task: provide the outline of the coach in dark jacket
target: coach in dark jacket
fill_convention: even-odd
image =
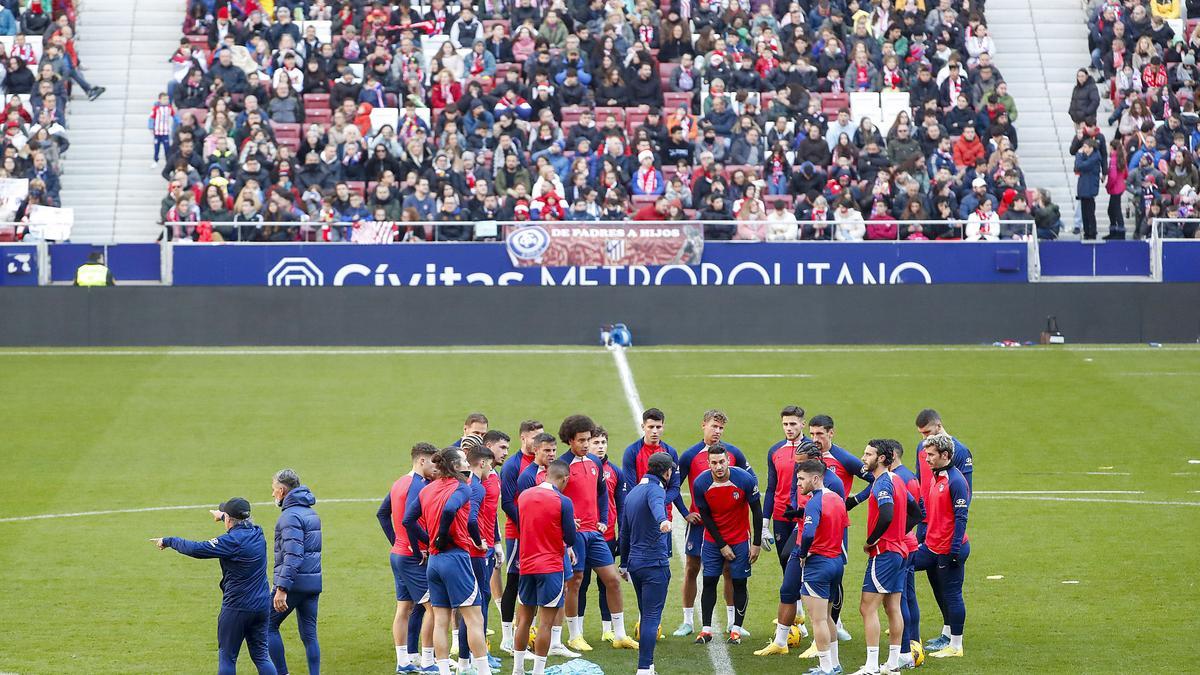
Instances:
[[[270,596],[266,575],[266,544],[262,529],[250,521],[250,504],[245,498],[232,498],[210,512],[215,520],[223,523],[226,530],[221,536],[204,541],[192,541],[175,537],[151,539],[159,549],[171,548],[182,554],[199,559],[219,558],[222,571],[221,588],[223,592],[222,608],[218,618],[218,644],[219,674],[234,673],[243,641],[260,675],[277,675],[267,648]]]
[[[1080,202],[1084,239],[1096,239],[1095,199],[1098,194],[1102,171],[1102,166],[1100,156],[1096,151],[1093,141],[1087,140],[1083,144],[1080,152],[1075,155],[1074,170],[1078,177],[1076,194]]]
[[[284,469],[275,474],[273,482],[273,495],[282,512],[275,526],[274,553],[274,594],[269,636],[270,656],[279,673],[288,673],[283,644],[279,629],[281,624],[294,609],[297,613],[299,635],[305,648],[309,674],[318,674],[320,669],[320,651],[317,635],[318,600],[322,589],[321,555],[322,541],[320,518],[312,507],[317,502],[309,488],[301,484],[296,471]]]

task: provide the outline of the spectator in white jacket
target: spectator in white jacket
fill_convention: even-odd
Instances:
[[[969,241],[998,241],[1000,232],[1000,220],[995,211],[994,199],[990,195],[983,198],[977,208],[969,214],[965,230],[965,239]]]
[[[775,200],[772,204],[772,208],[766,216],[767,226],[767,241],[795,241],[798,237],[798,223],[794,214],[787,209],[784,200]]]
[[[834,211],[833,218],[835,225],[835,240],[842,241],[860,241],[864,239],[866,229],[864,219],[860,211],[856,209],[853,201],[847,198],[840,201]]]
[[[978,63],[981,54],[987,53],[994,57],[996,53],[995,43],[989,35],[987,27],[983,24],[979,24],[970,35],[965,38],[964,43],[965,48],[969,56],[968,62],[968,67],[973,69]]]

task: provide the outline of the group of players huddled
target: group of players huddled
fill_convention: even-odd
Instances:
[[[520,423],[518,452],[509,455],[510,436],[488,427],[486,415],[472,412],[466,419],[461,440],[443,450],[424,442],[412,446],[412,471],[397,479],[376,513],[390,544],[397,603],[393,627],[398,672],[451,673],[451,649],[457,646],[459,672],[488,675],[502,666],[488,651],[488,609],[494,597],[502,616],[502,650],[514,656],[513,674],[544,673],[548,656],[574,658],[593,649],[584,636],[584,609],[593,572],[599,581],[603,640],[616,649],[638,650],[637,675],[655,673],[654,654],[671,577],[672,513],[677,509],[686,525],[682,623],[672,635],[711,643],[718,584],[724,579],[726,642],[740,645],[750,634],[743,626],[749,603],[748,580],[762,549],[776,550],[783,573],[774,639],[754,655],[785,655],[807,635],[806,617],[811,621],[813,642],[800,658],[818,658],[809,674],[841,674],[838,644],[851,639],[841,622],[843,571],[848,559],[848,510],[867,503],[866,567],[860,603],[868,661],[855,675],[882,673],[919,666],[926,655],[940,658],[962,656],[964,566],[971,550],[966,534],[973,464],[970,450],[946,432],[936,410],[921,410],[915,421],[921,435],[913,470],[903,464],[903,444],[893,439],[870,439],[859,458],[835,444],[833,418],[818,414],[806,422],[803,408],[788,405],[779,414],[785,438],[768,449],[765,506],[760,497],[758,480],[743,451],[722,439],[729,418],[717,409],[703,413],[700,441],[680,454],[663,440],[665,413],[653,407],[642,413],[642,437],[625,448],[619,467],[609,460],[607,432],[584,414],[562,420],[555,438],[535,419]],[[922,646],[914,577],[925,570],[944,623],[940,635]],[[621,582],[632,582],[640,609],[632,637],[626,631]],[[881,665],[879,608],[888,620],[888,652]],[[694,603],[700,590],[702,619],[696,632]],[[685,478],[693,502],[689,509],[680,492]],[[503,548],[500,544],[499,511],[506,515]],[[570,454],[558,456],[559,441],[567,445]],[[866,484],[854,493],[855,478]]]

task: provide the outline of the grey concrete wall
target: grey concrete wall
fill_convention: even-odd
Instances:
[[[301,345],[594,344],[601,323],[621,321],[630,325],[636,344],[967,344],[1006,339],[1035,340],[1052,313],[1070,342],[1195,342],[1200,334],[1200,284],[1074,284],[751,287],[620,287],[282,288],[232,287],[0,288],[0,346]]]

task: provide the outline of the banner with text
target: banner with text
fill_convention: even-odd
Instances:
[[[577,264],[526,268],[512,263],[505,243],[415,243],[378,245],[314,244],[179,244],[172,246],[174,285],[365,286],[539,285],[544,286],[759,285],[763,286],[933,283],[1023,283],[1027,281],[1027,248],[1025,242],[932,242],[788,243],[708,242],[701,258],[690,264]]]
[[[665,224],[652,227],[616,224],[604,225],[562,223],[513,227],[508,230],[506,244],[512,264],[517,267],[630,266],[694,265],[700,263],[704,249],[703,228],[696,224]]]

